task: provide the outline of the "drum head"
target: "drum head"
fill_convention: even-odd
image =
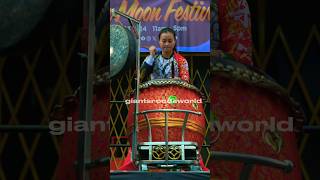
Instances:
[[[134,63],[136,47],[136,43],[132,34],[128,29],[122,26],[118,25],[110,25],[110,78],[114,77],[118,74],[123,70],[129,68],[130,64],[132,64],[132,60]]]

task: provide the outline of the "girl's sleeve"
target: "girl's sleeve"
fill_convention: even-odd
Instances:
[[[140,73],[140,78],[141,82],[145,80],[152,72],[154,60],[154,56],[153,58],[150,54],[149,56],[147,56],[145,60],[143,62],[141,66]]]

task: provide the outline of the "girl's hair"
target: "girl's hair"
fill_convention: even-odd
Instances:
[[[174,52],[177,52],[176,46],[177,42],[176,39],[176,35],[175,31],[171,28],[170,27],[166,27],[162,29],[161,30],[159,34],[159,37],[158,37],[160,41],[161,34],[170,32],[171,33],[173,34],[175,42],[175,45],[173,49]]]

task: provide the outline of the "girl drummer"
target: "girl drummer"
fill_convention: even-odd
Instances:
[[[144,80],[149,74],[152,79],[166,79],[171,78],[180,79],[189,82],[189,77],[188,64],[186,59],[176,51],[176,35],[173,29],[166,27],[161,30],[159,34],[159,44],[162,51],[158,54],[156,53],[156,49],[153,45],[149,49],[150,55],[146,57],[141,67],[141,79]]]

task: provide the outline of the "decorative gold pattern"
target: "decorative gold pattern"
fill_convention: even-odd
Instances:
[[[169,155],[169,159],[172,160],[176,160],[180,159],[181,155],[181,150],[179,146],[170,146],[169,149],[169,153],[168,151]]]
[[[283,138],[282,138],[280,133],[277,131],[273,131],[269,129],[266,129],[263,133],[263,138],[264,142],[271,146],[272,149],[277,153],[279,153],[281,151],[283,144]]]
[[[187,122],[186,129],[188,129],[195,132],[202,134],[200,135],[205,135],[205,127],[202,127],[194,121],[190,119],[188,119]],[[168,127],[182,127],[183,125],[184,119],[180,118],[168,118]],[[151,128],[154,127],[165,127],[165,119],[163,118],[149,118],[150,124],[151,124]],[[143,120],[139,120],[139,131],[143,130],[148,129],[148,123],[147,123],[144,118]],[[129,132],[133,132],[131,130],[133,127],[133,125],[132,125],[130,126],[129,127]]]
[[[155,160],[165,160],[166,148],[166,146],[162,145],[157,145],[159,146],[154,146],[152,150],[152,155]],[[170,145],[169,147],[168,145],[168,160],[176,160],[180,159],[181,155],[181,150],[179,146],[174,145]]]
[[[196,102],[192,103],[193,108],[196,110],[198,110],[199,105],[197,104],[199,103]]]
[[[153,158],[157,160],[163,160],[165,157],[165,147],[163,146],[156,146],[151,150],[153,150],[152,153]]]

